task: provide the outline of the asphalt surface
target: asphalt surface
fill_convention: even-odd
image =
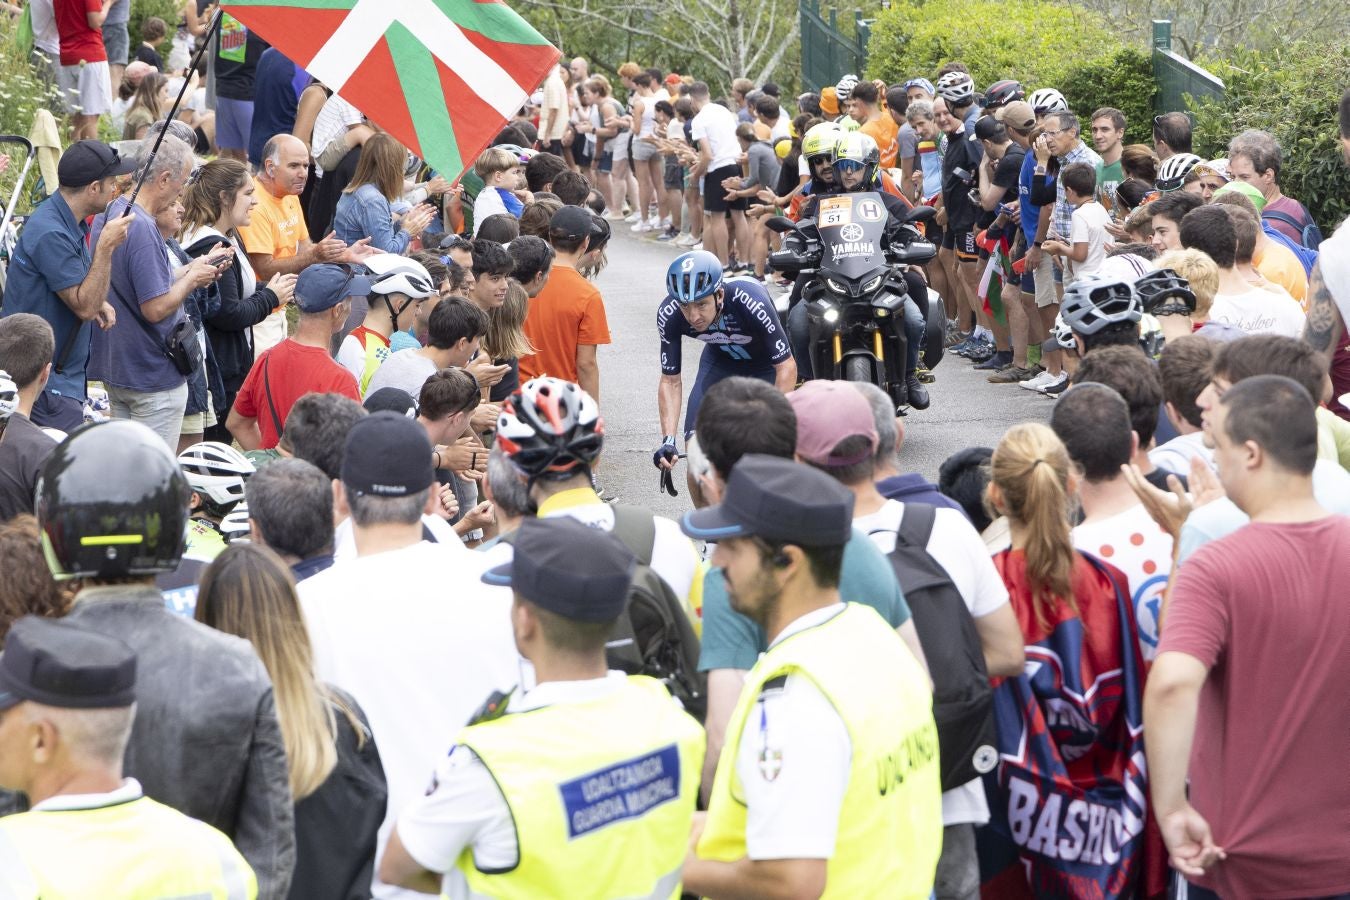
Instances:
[[[650,457],[661,438],[657,412],[659,365],[655,313],[664,295],[664,273],[681,249],[630,234],[628,223],[614,222],[614,237],[608,249],[609,264],[595,282],[603,293],[613,344],[600,347],[601,407],[606,429],[606,448],[597,479],[607,492],[617,495],[620,502],[644,506],[669,517],[679,517],[688,507],[681,462],[675,480],[681,496],[672,498],[658,490],[658,476]],[[941,462],[953,453],[968,446],[994,446],[1009,426],[1024,421],[1047,421],[1054,401],[1013,385],[992,385],[964,359],[948,355],[934,372],[937,380],[928,387],[933,402],[926,411],[910,411],[905,420],[906,432],[900,460],[904,472],[919,472],[935,483]],[[692,385],[702,344],[687,340],[683,353],[686,397]]]

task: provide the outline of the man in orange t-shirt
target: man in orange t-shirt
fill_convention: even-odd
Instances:
[[[593,239],[599,235],[590,212],[577,207],[564,206],[554,214],[550,222],[549,238],[556,255],[548,280],[532,300],[522,329],[536,352],[519,360],[521,382],[546,375],[577,383],[599,403],[600,391],[597,346],[611,341],[601,293],[577,271],[577,267],[591,250]]]
[[[887,169],[895,167],[898,150],[898,126],[891,116],[883,113],[879,91],[875,84],[868,82],[861,82],[855,87],[850,96],[850,116],[860,123],[859,131],[873,138],[880,150],[880,169]]]

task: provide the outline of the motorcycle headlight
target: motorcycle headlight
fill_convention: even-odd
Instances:
[[[884,276],[879,274],[864,284],[862,288],[862,293],[869,293],[876,289],[881,283]]]
[[[822,314],[823,321],[830,324],[837,322],[839,318],[839,312],[837,308],[833,307],[829,307]]]
[[[847,286],[833,279],[829,279],[825,279],[827,287],[832,291],[841,294],[847,294],[848,290]]]

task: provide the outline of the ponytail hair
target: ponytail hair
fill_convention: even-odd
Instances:
[[[991,465],[992,482],[997,485],[1002,496],[1002,512],[1025,531],[1026,574],[1032,593],[1032,606],[1041,627],[1049,626],[1048,611],[1061,601],[1078,612],[1072,589],[1072,575],[1076,559],[1070,533],[1070,505],[1069,480],[1072,464],[1065,446],[1050,428],[1042,424],[1026,423],[1010,428],[993,454]]]

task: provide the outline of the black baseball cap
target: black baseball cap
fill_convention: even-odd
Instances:
[[[843,546],[851,539],[854,495],[827,473],[787,459],[759,454],[746,454],[734,466],[721,504],[686,513],[681,524],[684,532],[695,539],[715,541],[733,537],[759,537],[769,541],[815,547]]]
[[[122,159],[117,149],[97,140],[82,140],[70,146],[62,155],[58,163],[58,180],[61,187],[84,187],[101,179],[131,173],[136,167],[136,159]]]
[[[583,622],[601,623],[616,620],[623,611],[636,568],[636,557],[618,538],[608,532],[585,525],[569,516],[545,519],[531,518],[524,521],[512,541],[514,551],[512,561],[489,570],[481,577],[485,583],[510,587],[531,603],[567,619]]]
[[[120,640],[89,630],[69,621],[48,619],[30,615],[19,618],[9,632],[0,659],[0,709],[8,709],[25,700],[60,708],[82,709],[124,707],[134,703],[137,660],[135,652]]]
[[[575,206],[563,206],[554,213],[550,220],[549,230],[552,237],[571,241],[589,237],[599,233],[590,210]]]
[[[1001,131],[1006,131],[1005,126],[993,114],[981,116],[975,123],[974,132],[978,140],[991,140]]]
[[[424,428],[414,420],[395,412],[380,411],[358,420],[349,430],[341,472],[343,486],[360,496],[406,497],[428,488],[434,481],[431,445]]]
[[[366,396],[362,405],[370,413],[386,411],[409,418],[415,418],[418,408],[418,404],[408,392],[402,389],[394,387],[383,387]]]

